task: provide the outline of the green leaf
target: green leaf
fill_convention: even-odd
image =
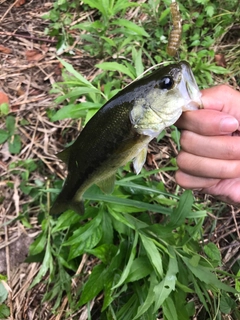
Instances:
[[[8,116],[6,119],[6,126],[9,133],[9,136],[12,136],[14,134],[15,130],[15,118],[12,116]]]
[[[144,234],[140,234],[140,237],[143,245],[146,251],[147,256],[148,256],[151,263],[155,269],[158,275],[159,275],[161,279],[163,276],[162,258],[158,250],[158,249],[151,238],[146,237]]]
[[[207,67],[208,70],[213,72],[217,74],[228,74],[229,72],[230,71],[220,66],[210,65]]]
[[[206,6],[205,10],[208,16],[211,17],[213,16],[214,12],[214,7],[211,5],[207,5],[209,6]]]
[[[101,201],[109,203],[113,203],[117,204],[124,205],[131,207],[131,206],[136,207],[145,211],[148,210],[154,212],[159,212],[163,214],[169,215],[173,211],[169,208],[155,204],[152,204],[141,201],[129,199],[124,199],[116,196],[108,195],[96,191],[96,187],[98,190],[100,189],[95,186],[93,186],[90,188],[84,193],[83,198],[86,199],[96,201]]]
[[[144,68],[142,60],[142,49],[140,49],[137,51],[133,46],[132,51],[132,55],[135,68],[137,77],[141,75],[142,75],[143,71],[144,73]]]
[[[114,297],[112,289],[115,275],[114,273],[110,273],[112,274],[108,274],[106,278],[105,276],[104,287],[104,298],[103,305],[101,311],[103,311],[114,301],[115,297]]]
[[[61,63],[66,69],[66,70],[78,79],[79,81],[87,86],[95,88],[94,87],[88,80],[87,80],[78,72],[74,69],[72,65],[63,60],[59,58],[58,59]]]
[[[9,107],[8,103],[4,103],[0,104],[0,116],[5,115],[7,115],[9,112]]]
[[[0,282],[0,304],[4,302],[7,298],[8,296],[8,292],[4,285],[3,284],[2,279]]]
[[[113,20],[115,21],[111,23],[116,25],[126,27],[126,29],[131,31],[134,36],[134,34],[136,35],[148,37],[150,37],[150,35],[145,31],[143,27],[141,27],[133,22],[130,21],[126,19],[116,19],[118,20]]]
[[[82,2],[87,4],[92,8],[99,10],[102,14],[103,16],[108,17],[109,13],[109,8],[110,7],[106,6],[106,1],[87,0],[82,0],[84,1]]]
[[[191,210],[193,202],[193,196],[191,191],[190,190],[186,190],[182,195],[180,198],[177,208],[173,210],[173,212],[171,215],[170,221],[167,225],[167,227],[171,227],[173,229],[183,224],[186,218]]]
[[[0,306],[0,319],[7,319],[10,315],[10,308],[4,304],[3,304],[1,305]]]
[[[107,270],[106,269],[105,265],[101,264],[94,267],[88,279],[83,288],[83,291],[79,302],[79,306],[81,306],[90,301],[94,298],[103,290],[104,286],[105,278]]]
[[[30,255],[36,255],[43,251],[44,250],[47,243],[47,237],[46,232],[42,232],[30,246]]]
[[[150,276],[150,284],[148,289],[148,293],[146,298],[144,302],[138,307],[137,314],[133,319],[133,320],[137,319],[147,311],[151,306],[154,302],[155,296],[155,294],[153,290],[156,285],[157,285],[158,281],[157,277],[155,272],[152,272]]]
[[[211,243],[209,243],[203,247],[205,253],[211,260],[216,261],[220,264],[221,264],[221,255],[220,251],[217,246],[213,243],[209,242]]]
[[[102,211],[100,211],[98,215],[93,219],[89,222],[84,225],[84,226],[79,228],[74,231],[72,236],[66,241],[64,242],[64,246],[67,246],[71,245],[78,244],[85,241],[92,236],[100,224],[102,219]]]
[[[67,99],[75,99],[79,98],[84,95],[91,93],[100,93],[98,89],[94,87],[83,86],[81,87],[75,88],[73,89],[68,93],[55,99],[55,102],[58,104],[62,102]]]
[[[207,302],[201,289],[197,281],[192,273],[190,271],[189,276],[189,277],[192,281],[193,282],[195,291],[198,296],[198,297],[200,301],[208,312],[209,313],[210,313]]]
[[[53,267],[53,260],[51,252],[51,247],[49,239],[48,241],[45,253],[44,259],[41,266],[40,270],[37,275],[34,279],[30,286],[31,289],[33,287],[41,281],[42,278],[42,276],[43,278],[49,269],[50,275]]]
[[[106,264],[110,263],[112,258],[116,255],[117,251],[117,247],[112,244],[104,244],[100,246],[93,249],[87,249],[86,252],[95,256],[99,259],[105,264]]]
[[[114,289],[118,287],[123,284],[127,277],[128,277],[130,270],[131,267],[134,259],[136,255],[136,247],[138,244],[138,234],[139,233],[135,232],[135,235],[133,243],[131,248],[131,252],[129,257],[128,262],[124,269],[120,278],[118,282],[114,287]]]
[[[199,279],[203,282],[209,285],[211,285],[221,290],[228,292],[236,293],[236,290],[233,288],[220,281],[216,276],[209,268],[202,266],[199,263],[197,267],[193,266],[192,265],[190,259],[186,258],[187,257],[182,257],[182,258],[186,265],[193,274]]]
[[[103,234],[102,241],[102,243],[108,244],[112,244],[113,243],[113,239],[114,235],[113,230],[112,219],[110,215],[106,212],[103,215],[102,224],[101,222]]]
[[[67,229],[68,228],[72,225],[79,223],[79,215],[73,211],[71,210],[69,210],[60,215],[55,226],[53,228],[51,232],[53,234],[61,230]]]
[[[19,135],[16,134],[14,135],[8,140],[9,152],[12,154],[18,154],[20,152],[21,148],[21,139]]]
[[[54,121],[61,120],[69,118],[73,119],[77,119],[86,115],[86,111],[90,109],[98,110],[102,105],[103,104],[99,103],[83,102],[85,103],[75,104],[70,104],[61,108],[51,117],[51,121]]]
[[[139,257],[135,259],[132,263],[126,282],[132,282],[137,281],[148,276],[153,270],[153,269],[147,257],[147,256],[143,257]]]
[[[200,255],[196,254],[194,254],[190,259],[189,261],[193,267],[197,267],[199,264],[201,258]]]
[[[234,300],[230,298],[228,294],[224,292],[223,293],[220,299],[220,309],[222,313],[226,314],[230,314],[233,309],[234,311],[234,307],[235,309],[237,305],[236,304]]]
[[[130,78],[134,80],[135,78],[135,76],[131,73],[127,67],[123,65],[116,62],[102,62],[104,63],[97,64],[94,66],[103,70],[112,71],[117,71],[124,74],[128,75]]]
[[[154,290],[155,294],[155,306],[154,311],[156,312],[160,307],[173,290],[175,290],[176,280],[177,280],[176,275],[178,272],[178,265],[175,252],[174,251],[172,247],[169,247],[169,255],[170,253],[169,260],[168,269],[166,274],[162,281],[159,284],[155,286]],[[174,317],[172,318],[169,319],[178,319]]]
[[[239,270],[236,276],[235,283],[235,287],[238,292],[240,292],[240,270]]]
[[[95,247],[98,244],[102,237],[102,228],[103,227],[99,226],[92,229],[92,233],[86,232],[80,241],[75,243],[71,245],[68,260],[70,260],[81,255],[89,249],[91,249]]]
[[[163,310],[164,320],[166,316],[166,319],[169,320],[173,320],[171,319],[177,320],[179,319],[177,313],[177,309],[176,311],[175,305],[173,301],[169,296],[164,302],[162,306]]]
[[[0,129],[0,144],[4,143],[8,138],[9,137],[9,133],[6,131],[2,129]]]

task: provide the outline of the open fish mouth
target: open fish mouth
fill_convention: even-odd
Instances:
[[[184,107],[183,105],[181,110],[185,111],[190,110],[195,110],[201,108],[203,108],[201,98],[201,92],[200,92],[197,84],[191,69],[189,65],[185,63],[181,63],[182,73],[182,78],[178,86],[179,86],[179,90],[182,94],[185,101]]]

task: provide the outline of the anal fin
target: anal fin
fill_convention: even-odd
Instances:
[[[99,181],[96,183],[100,188],[103,192],[109,194],[113,192],[115,183],[115,175],[116,174],[112,175],[103,180]]]
[[[58,153],[57,154],[56,156],[65,163],[68,164],[70,155],[71,150],[70,152],[70,147],[69,147],[67,148],[62,151]]]

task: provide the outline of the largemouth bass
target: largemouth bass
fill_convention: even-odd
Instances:
[[[89,121],[73,144],[57,155],[67,164],[68,174],[62,190],[58,196],[50,211],[51,214],[58,214],[70,208],[81,214],[84,210],[82,199],[82,194],[95,182],[105,192],[109,193],[114,189],[115,174],[117,169],[133,159],[134,170],[138,174],[145,163],[148,145],[151,140],[159,135],[164,128],[175,123],[183,111],[193,110],[201,106],[201,95],[188,62],[181,62],[162,67],[141,79],[134,82],[122,90],[105,104]]]

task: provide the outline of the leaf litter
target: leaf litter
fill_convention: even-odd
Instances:
[[[61,319],[62,314],[69,310],[67,296],[63,299],[57,314],[51,315],[52,302],[41,302],[43,296],[47,289],[46,284],[41,282],[29,290],[29,287],[39,271],[40,265],[36,263],[24,264],[28,249],[33,240],[40,232],[41,228],[36,217],[40,207],[33,207],[29,215],[29,222],[24,225],[17,219],[22,207],[30,201],[30,197],[22,192],[19,187],[19,175],[10,164],[31,159],[38,162],[42,161],[43,165],[41,169],[31,171],[29,178],[30,184],[37,180],[44,184],[48,183],[48,177],[56,174],[60,179],[64,179],[66,173],[64,165],[56,159],[55,155],[65,143],[74,140],[78,134],[80,123],[67,120],[52,124],[47,118],[47,110],[53,106],[54,96],[49,94],[52,84],[61,80],[61,66],[56,57],[56,40],[44,35],[44,29],[48,24],[40,17],[52,8],[53,1],[16,1],[11,4],[3,0],[0,7],[1,24],[0,29],[0,103],[10,102],[10,112],[17,118],[16,131],[21,138],[22,144],[20,153],[16,154],[10,153],[6,141],[0,148],[0,199],[5,198],[0,208],[0,273],[7,275],[7,282],[10,289],[8,304],[10,311],[11,319],[46,319],[57,320]],[[239,257],[240,244],[239,240],[240,226],[239,209],[235,207],[221,204],[209,196],[201,196],[196,193],[196,197],[206,203],[212,202],[212,206],[216,208],[213,216],[210,212],[206,218],[203,243],[213,242],[220,249],[224,265],[224,270],[228,272]],[[176,146],[167,134],[168,139],[161,142],[161,149],[155,140],[151,143],[147,161],[148,168],[164,167],[177,152]],[[92,61],[89,57],[84,57],[80,50],[76,50],[77,55],[67,58],[70,63],[90,80],[94,77],[96,71],[94,67],[96,61]],[[166,189],[170,192],[176,189],[173,174],[166,172],[161,172],[157,178],[165,183]],[[83,269],[92,270],[98,261],[84,254],[76,274],[80,274]],[[83,306],[78,313],[82,320],[87,319],[87,309]],[[93,300],[89,309],[94,308],[100,302]],[[79,280],[75,279],[71,286],[74,291]],[[4,120],[0,119],[0,129],[5,126]],[[62,137],[64,131],[68,132]],[[9,188],[10,183],[14,188]]]

